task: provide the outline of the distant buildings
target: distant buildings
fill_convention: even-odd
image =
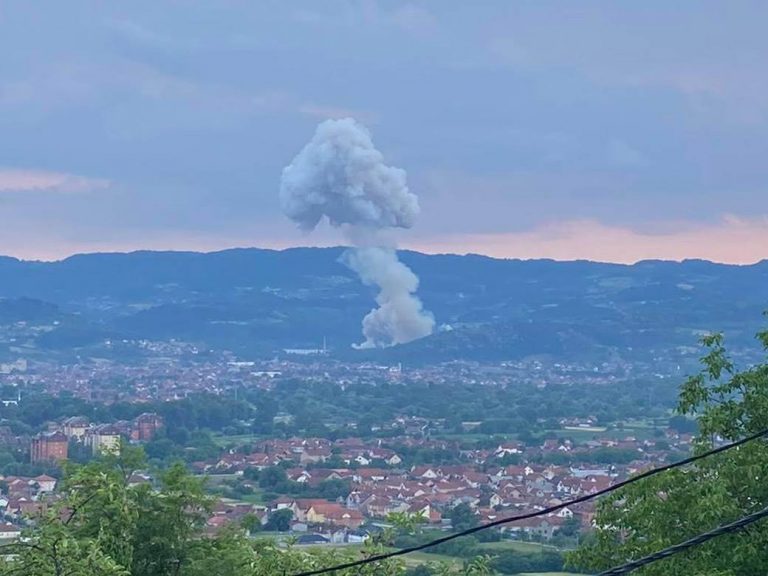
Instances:
[[[11,374],[14,372],[22,373],[27,371],[28,364],[26,359],[19,359],[15,361],[8,363],[0,363],[0,374],[4,375]]]
[[[120,432],[112,425],[106,424],[92,428],[86,438],[86,444],[92,448],[94,455],[105,453],[111,453],[115,454],[119,452],[121,437]]]
[[[68,456],[68,442],[74,441],[90,448],[95,456],[105,452],[118,453],[122,438],[136,443],[151,441],[163,424],[163,420],[159,415],[152,413],[144,413],[130,421],[120,421],[108,424],[93,424],[87,418],[80,416],[69,417],[60,424],[55,431],[37,435],[32,440],[30,446],[30,461],[35,462],[47,462],[66,460]],[[4,433],[10,434],[10,430],[0,427],[0,441],[5,438]]]
[[[68,438],[63,432],[59,431],[54,432],[39,434],[32,439],[30,449],[30,458],[32,462],[46,462],[67,460],[68,454]]]
[[[63,424],[62,430],[65,435],[69,438],[75,439],[81,442],[90,428],[90,423],[88,419],[84,417],[75,416],[66,419]]]
[[[22,532],[21,527],[12,524],[7,522],[3,522],[5,523],[0,524],[0,542],[4,543],[10,541],[20,538]]]
[[[325,349],[283,349],[283,352],[288,355],[303,356],[324,356],[328,355],[328,351]]]
[[[158,415],[154,413],[143,413],[134,420],[130,438],[135,441],[144,442],[152,440],[152,439],[163,424],[162,418]]]

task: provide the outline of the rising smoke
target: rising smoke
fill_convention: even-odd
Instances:
[[[319,125],[313,138],[283,171],[280,194],[283,211],[305,231],[312,231],[325,216],[333,227],[341,229],[353,247],[345,253],[342,261],[359,275],[364,284],[378,287],[377,304],[362,320],[364,341],[358,348],[384,347],[408,342],[430,334],[434,327],[434,319],[415,294],[418,287],[418,277],[404,264],[398,260],[395,248],[385,236],[386,231],[393,228],[411,228],[419,211],[418,198],[407,188],[405,171],[385,164],[381,153],[376,149],[366,128],[352,119],[326,120]]]

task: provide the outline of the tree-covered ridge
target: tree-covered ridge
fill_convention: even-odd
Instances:
[[[729,266],[700,261],[672,262],[646,261],[631,266],[585,262],[499,260],[480,256],[430,255],[404,251],[401,259],[420,276],[419,294],[442,328],[430,337],[386,351],[362,353],[349,347],[360,338],[360,320],[370,309],[374,296],[340,260],[342,248],[277,250],[237,249],[210,254],[148,252],[82,255],[51,263],[0,259],[0,300],[0,327],[0,337],[4,320],[36,322],[52,328],[42,332],[14,333],[18,340],[29,337],[34,346],[51,352],[99,346],[109,339],[183,340],[265,357],[283,348],[316,348],[325,337],[334,354],[347,359],[372,358],[419,363],[463,358],[493,361],[545,354],[560,359],[591,361],[618,357],[647,360],[689,344],[695,331],[718,325],[743,345],[756,327],[754,320],[768,299],[768,262],[747,266]]]
[[[768,446],[765,441],[757,441],[698,462],[695,466],[675,470],[626,487],[601,501],[597,509],[595,538],[569,557],[570,565],[599,571],[647,555],[763,509],[768,503]],[[768,363],[762,362],[740,371],[735,368],[728,355],[721,335],[712,335],[702,341],[707,348],[702,371],[688,380],[681,389],[678,410],[680,414],[695,416],[700,428],[696,451],[700,453],[711,448],[717,439],[732,441],[768,429]],[[700,574],[710,576],[752,576],[765,573],[768,560],[768,523],[760,522],[741,532],[724,536],[666,560],[641,569],[636,573],[650,576],[674,574]],[[764,350],[768,351],[768,330],[757,334]]]

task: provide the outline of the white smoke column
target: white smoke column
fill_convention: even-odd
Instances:
[[[394,248],[384,241],[382,231],[393,228],[411,228],[419,211],[418,198],[408,190],[405,171],[385,164],[381,153],[376,149],[366,128],[352,119],[326,120],[319,125],[313,138],[283,171],[280,192],[283,211],[305,231],[312,231],[325,216],[333,227],[341,228],[354,247],[344,255],[344,262],[359,275],[364,284],[378,287],[380,291],[376,298],[378,305],[363,320],[363,334],[366,340],[358,346],[364,348],[389,346],[408,342],[430,334],[434,327],[434,317],[423,309],[421,301],[414,295],[419,285],[417,276],[398,259]]]
[[[345,263],[359,275],[364,284],[378,286],[380,291],[376,299],[379,307],[371,310],[363,319],[363,333],[367,340],[358,347],[364,348],[388,346],[397,343],[404,343],[430,334],[434,327],[434,320],[431,314],[424,311],[421,302],[414,294],[418,287],[419,280],[415,273],[398,259],[394,249],[385,247],[360,247],[349,251],[344,258]]]

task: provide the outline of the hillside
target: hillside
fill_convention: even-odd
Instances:
[[[359,353],[350,348],[360,337],[360,320],[373,304],[373,294],[340,262],[341,248],[284,250],[238,249],[212,253],[170,252],[138,252],[127,254],[87,254],[49,263],[0,258],[0,323],[8,328],[19,321],[45,328],[26,334],[25,346],[38,349],[61,350],[99,345],[106,338],[145,339],[179,339],[250,354],[267,355],[283,348],[318,347],[325,337],[334,353],[344,358],[401,359],[418,362],[455,359],[502,360],[537,355],[574,360],[651,358],[696,343],[697,333],[713,329],[725,330],[738,346],[748,345],[761,320],[761,312],[768,308],[768,260],[751,266],[730,266],[701,261],[670,262],[648,261],[629,266],[581,261],[573,262],[502,260],[480,256],[430,255],[403,251],[402,258],[421,278],[420,295],[442,329],[431,337],[383,352]]]

